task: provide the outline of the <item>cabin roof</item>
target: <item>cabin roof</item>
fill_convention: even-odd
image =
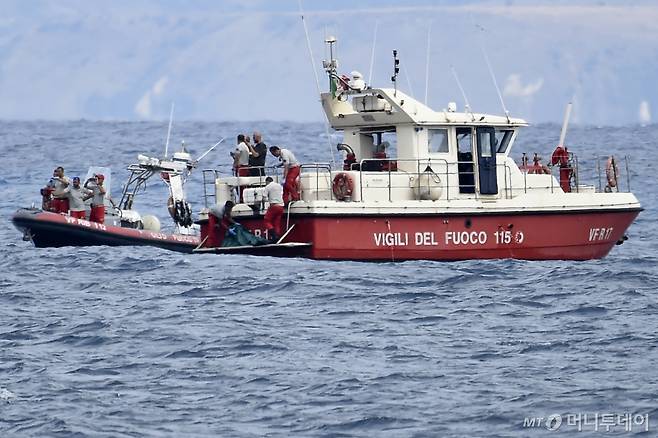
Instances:
[[[527,126],[527,122],[523,119],[489,114],[466,112],[454,112],[446,110],[436,111],[402,92],[391,88],[375,89],[371,88],[358,92],[352,92],[343,96],[343,100],[336,98],[330,93],[322,93],[321,98],[323,106],[329,122],[334,129],[353,128],[410,124],[440,126],[474,126],[513,127]]]

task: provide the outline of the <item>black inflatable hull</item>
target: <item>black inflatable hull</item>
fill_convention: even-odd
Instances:
[[[174,235],[99,224],[85,220],[72,218],[68,216],[45,211],[38,209],[19,209],[12,217],[13,224],[39,248],[50,247],[79,246],[153,246],[177,252],[191,253],[199,244],[199,238],[195,236]]]

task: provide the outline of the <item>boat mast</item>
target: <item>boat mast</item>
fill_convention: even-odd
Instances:
[[[426,63],[426,70],[425,87],[424,104],[427,105],[428,99],[429,77],[430,56],[431,34],[432,25],[430,23],[427,34],[427,40]]]
[[[394,96],[397,97],[397,78],[400,71],[400,67],[399,66],[400,62],[397,56],[397,50],[393,50],[394,68],[394,74],[392,75],[391,80],[393,82],[394,88]]]
[[[302,0],[298,0],[299,11],[305,34],[309,56],[315,78],[318,96],[321,96],[321,92],[318,74],[316,68],[307,27],[303,11]],[[328,123],[325,118],[325,121],[324,125],[330,152],[331,160],[333,167],[336,167],[336,163],[333,151],[330,133],[329,130]],[[325,117],[324,109],[323,110],[323,117]]]

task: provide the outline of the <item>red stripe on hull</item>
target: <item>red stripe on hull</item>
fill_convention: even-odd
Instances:
[[[290,221],[296,226],[285,241],[312,242],[313,246],[310,257],[318,259],[363,260],[412,260],[416,259],[435,260],[495,259],[510,258],[534,260],[562,259],[581,260],[601,258],[607,255],[636,217],[640,211],[609,211],[601,212],[488,215],[443,216],[439,215],[378,217],[358,216],[333,217],[317,215],[291,216]],[[237,219],[245,226],[258,234],[265,234],[261,217]]]

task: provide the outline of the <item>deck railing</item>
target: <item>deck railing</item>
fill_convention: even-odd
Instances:
[[[496,164],[498,179],[498,193],[494,195],[479,194],[476,167],[472,161],[449,162],[444,159],[429,158],[421,159],[368,158],[352,165],[352,170],[359,172],[359,199],[365,202],[364,191],[388,190],[388,201],[394,201],[394,191],[398,189],[421,190],[431,190],[434,186],[429,177],[426,184],[421,178],[428,169],[440,179],[441,199],[448,200],[455,197],[455,186],[459,189],[458,199],[491,199],[499,196],[510,199],[522,192],[543,191],[548,190],[552,193],[559,189],[560,166],[548,166],[543,169],[550,178],[546,178],[547,184],[528,183],[533,168],[519,168],[524,182],[514,187],[512,183],[514,172],[510,165],[506,162]],[[330,163],[304,163],[300,165],[302,176],[312,172],[314,177],[305,179],[305,186],[300,189],[307,194],[303,199],[335,199],[332,187],[332,169]],[[278,166],[265,166],[263,174],[251,176],[249,182],[242,184],[241,177],[237,177],[237,184],[233,186],[235,198],[242,187],[255,187],[264,186],[266,177],[271,176],[277,181],[282,183],[282,168]],[[207,169],[202,171],[204,200],[206,207],[216,202],[216,180],[222,176],[218,169]],[[623,157],[617,164],[617,185],[609,190],[615,192],[630,191],[630,179],[628,157]],[[574,154],[571,158],[572,166],[572,175],[571,186],[574,193],[585,189],[580,183],[578,159]],[[605,163],[608,157],[596,157],[596,171],[598,175],[598,192],[605,191]],[[387,182],[381,187],[368,186],[366,175],[372,176],[376,174],[385,175]],[[412,167],[404,164],[414,163],[415,171],[399,169],[391,163],[407,168]],[[396,182],[395,175],[408,175],[401,183]],[[378,169],[382,170],[363,170],[364,167]],[[595,186],[587,186],[589,190],[593,190]],[[412,176],[416,182],[410,184]],[[622,181],[626,187],[622,191]]]
[[[598,189],[602,192],[631,192],[631,180],[629,158],[627,155],[620,158],[613,156],[600,156],[596,158],[596,172],[598,180]],[[610,187],[609,178],[614,178],[616,185]],[[622,187],[622,182],[625,182],[625,187]]]

